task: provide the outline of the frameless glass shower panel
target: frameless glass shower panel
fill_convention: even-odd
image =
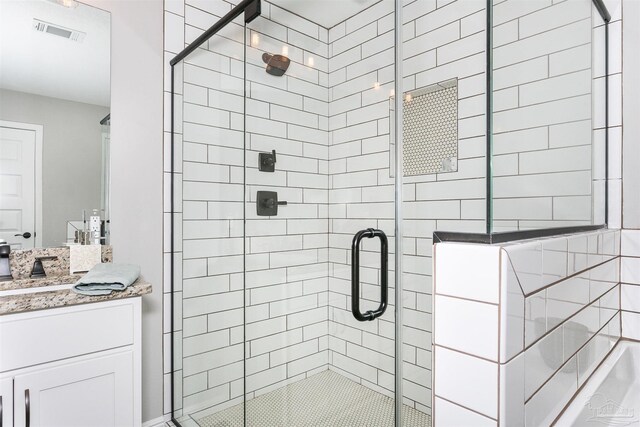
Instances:
[[[329,254],[330,258],[329,303],[330,365],[332,369],[363,387],[350,404],[354,409],[347,415],[357,425],[401,425],[401,419],[394,419],[395,399],[403,397],[396,395],[396,347],[395,238],[395,213],[396,187],[390,173],[391,158],[390,154],[391,134],[390,100],[394,93],[396,81],[394,66],[395,44],[395,1],[382,0],[329,29],[329,142],[330,175],[329,190]],[[372,321],[359,320],[353,315],[378,310],[381,299],[387,300],[386,312]],[[381,252],[388,252],[388,269],[381,266]],[[381,288],[387,287],[388,295],[381,298]],[[387,249],[383,240],[376,230],[386,235]],[[352,277],[352,269],[360,272],[357,278]],[[368,234],[356,234],[370,227]],[[353,289],[354,280],[359,287]]]
[[[330,426],[344,424],[356,426],[394,424],[394,312],[392,291],[382,292],[392,279],[393,261],[393,181],[379,182],[379,172],[388,168],[388,148],[388,91],[381,90],[381,82],[393,85],[393,68],[379,76],[373,50],[368,51],[366,63],[355,50],[378,35],[378,21],[356,21],[358,15],[326,28],[315,22],[313,14],[299,7],[292,13],[285,2],[262,2],[262,15],[247,26],[246,66],[247,86],[247,191],[245,196],[247,217],[246,247],[247,251],[246,337],[247,343],[247,425]],[[354,302],[351,260],[360,265]],[[359,303],[355,313],[376,317],[373,321],[355,319],[352,303]],[[393,1],[384,5],[391,17],[387,31],[393,32]],[[363,232],[352,253],[352,244],[357,232],[370,228],[377,231]],[[359,37],[347,37],[347,27],[362,30]],[[384,191],[385,200],[372,198],[375,191]]]
[[[244,176],[242,172],[244,161],[244,22],[241,16],[229,24],[174,67],[174,201],[174,371],[173,376],[174,418],[187,424],[194,420],[200,425],[210,425],[211,417],[230,407],[235,409],[217,421],[230,425],[243,425],[244,373]],[[185,8],[185,35],[188,44],[230,10],[230,5],[207,11],[194,7],[187,1]]]
[[[607,184],[609,179],[620,178],[611,174],[609,167],[609,140],[617,139],[619,142],[622,138],[621,117],[610,119],[608,86],[606,82],[610,75],[621,70],[621,63],[609,65],[610,57],[609,52],[606,46],[608,37],[607,32],[608,25],[594,6],[592,10],[592,22],[593,26],[592,35],[592,95],[591,99],[593,112],[592,121],[593,125],[592,160],[592,176],[593,180],[592,193],[592,223],[598,225],[608,223],[607,204],[608,195]]]
[[[604,79],[606,58],[603,21],[591,0],[569,0],[551,4],[547,2],[507,0],[493,3],[493,36],[493,130],[492,139],[493,231],[505,231],[600,224],[604,224],[605,162],[605,113],[606,103]]]
[[[471,232],[482,233],[486,231],[486,31],[486,2],[459,0],[437,7],[435,3],[423,1],[409,2],[403,7],[404,35],[403,50],[403,99],[402,124],[403,196],[402,207],[403,251],[402,257],[403,279],[402,345],[403,395],[405,406],[403,425],[426,425],[432,412],[432,292],[432,237],[434,231]]]
[[[430,271],[431,239],[433,231],[473,232],[482,233],[486,231],[486,30],[486,3],[481,1],[456,0],[436,8],[436,3],[425,1],[408,2],[403,8],[404,33],[403,52],[403,174],[404,178],[403,221],[406,241],[409,245],[405,254],[409,284],[415,283],[414,288],[430,294]]]
[[[328,56],[326,43],[320,40],[320,31],[328,32],[309,21],[292,15],[272,3],[262,1],[262,15],[246,27],[246,122],[247,136],[246,169],[247,185],[245,199],[247,230],[245,243],[247,264],[246,280],[246,408],[247,426],[314,425],[314,417],[329,415],[331,391],[326,386],[329,361],[327,303],[328,282],[327,155],[327,91],[320,76],[326,77]]]

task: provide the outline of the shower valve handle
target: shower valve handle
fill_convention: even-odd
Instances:
[[[271,208],[275,207],[276,205],[280,206],[285,205],[287,205],[287,201],[278,201],[272,198],[265,200],[264,204],[265,204],[266,207]]]
[[[276,150],[272,150],[272,155],[270,156],[265,156],[264,163],[267,165],[271,166],[275,165],[276,161]]]
[[[274,216],[278,215],[278,206],[284,206],[288,204],[287,201],[279,201],[277,192],[265,191],[258,191],[256,199],[257,209],[257,216]]]
[[[259,170],[263,172],[275,172],[276,156],[276,150],[272,150],[271,154],[267,152],[263,153],[259,153]]]

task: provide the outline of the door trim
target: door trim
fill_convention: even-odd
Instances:
[[[42,164],[43,142],[43,125],[9,121],[0,120],[0,127],[31,131],[35,132],[35,175],[34,179],[35,185],[35,202],[34,247],[38,248],[42,247],[42,226],[43,220],[42,211]]]

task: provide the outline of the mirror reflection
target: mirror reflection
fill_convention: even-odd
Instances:
[[[70,0],[1,0],[0,5],[0,239],[9,242],[14,249],[57,246],[75,241],[77,235],[76,230],[89,229],[91,216],[100,216],[98,241],[108,244],[109,196],[110,59],[110,13]]]

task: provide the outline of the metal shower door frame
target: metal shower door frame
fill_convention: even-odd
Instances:
[[[395,45],[395,56],[394,118],[395,122],[394,131],[395,151],[394,155],[395,165],[394,189],[395,193],[394,202],[394,216],[395,228],[394,232],[395,276],[395,297],[394,301],[395,307],[395,377],[395,385],[394,389],[395,401],[394,421],[395,427],[402,427],[403,387],[403,359],[402,355],[403,347],[402,322],[403,318],[402,305],[403,283],[402,277],[403,267],[402,259],[403,223],[402,209],[403,201],[403,168],[402,160],[403,146],[403,89],[403,4],[403,0],[395,0],[395,23],[394,27]]]

